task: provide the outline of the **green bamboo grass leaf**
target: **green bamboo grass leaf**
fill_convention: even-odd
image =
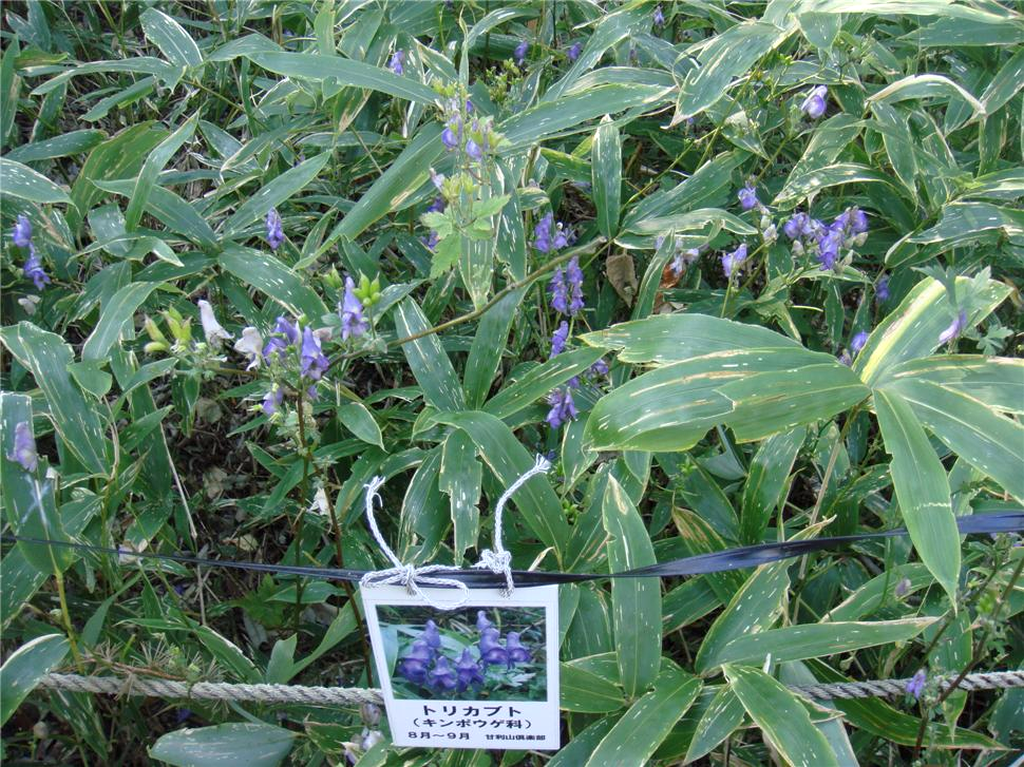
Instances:
[[[753,235],[757,233],[757,229],[733,214],[717,208],[705,208],[678,214],[640,219],[630,224],[625,230],[632,233],[651,236],[673,230],[679,233],[706,228],[712,225],[716,225],[727,231],[744,235]]]
[[[945,288],[936,280],[929,278],[918,283],[895,310],[877,325],[854,362],[853,369],[868,386],[880,385],[886,375],[898,365],[914,359],[929,356],[941,345],[939,338],[954,316]],[[1010,293],[1009,288],[999,282],[990,280],[977,287],[974,297],[974,305],[968,313],[968,323],[978,323],[990,314]],[[962,295],[972,287],[970,278],[958,277],[956,283],[958,293]]]
[[[976,239],[984,232],[999,230],[1008,236],[1024,236],[1024,213],[1018,210],[983,202],[954,202],[944,207],[939,221],[935,226],[907,238],[909,242],[921,244],[943,243],[948,246],[964,243]]]
[[[774,662],[794,661],[849,652],[878,645],[906,641],[918,635],[937,619],[931,617],[871,622],[837,622],[789,626],[737,637],[726,645],[715,660],[720,663],[758,663],[770,656]]]
[[[891,472],[900,510],[913,543],[921,559],[953,600],[960,571],[960,540],[951,504],[949,483],[944,469],[923,428],[907,402],[896,391],[880,389],[874,392],[874,403],[879,425],[886,449],[892,457]]]
[[[2,443],[3,452],[0,456],[0,479],[7,520],[16,534],[34,538],[67,540],[56,505],[53,482],[44,478],[45,467],[39,466],[33,471],[27,471],[17,460],[16,441],[18,425],[22,425],[33,435],[33,416],[31,399],[25,394],[0,393],[0,417],[2,425]],[[18,543],[18,549],[27,561],[40,573],[49,575],[69,565],[70,559],[64,550]]]
[[[963,459],[994,480],[1019,501],[1024,502],[1024,427],[1015,421],[996,412],[974,392],[968,394],[951,390],[932,382],[905,376],[886,385],[883,390],[897,392],[909,405],[920,423]]]
[[[877,102],[893,103],[904,100],[941,97],[942,98],[961,98],[970,105],[976,118],[985,114],[985,106],[964,88],[943,75],[933,74],[910,75],[897,81],[868,97],[868,103]]]
[[[754,21],[737,24],[712,39],[711,43],[704,47],[698,55],[700,66],[688,73],[679,90],[675,113],[671,126],[705,111],[723,97],[734,80],[744,77],[752,66],[763,56],[783,43],[795,28],[781,29],[772,24]]]
[[[658,673],[661,654],[661,602],[660,585],[656,580],[641,579],[615,579],[612,584],[612,604],[617,661],[623,688],[630,698],[637,698],[651,685]],[[609,566],[613,572],[620,572],[656,563],[654,551],[642,519],[622,487],[613,476],[609,476],[602,508],[603,525],[610,538],[607,547]],[[660,743],[660,739],[651,746],[652,751]]]
[[[500,418],[508,418],[528,407],[549,393],[553,389],[585,371],[602,356],[601,351],[593,349],[578,349],[563,353],[531,369],[521,377],[504,387],[484,405],[484,411]]]
[[[915,180],[919,172],[915,142],[909,130],[907,114],[884,102],[876,102],[871,105],[873,115],[881,133],[886,152],[892,166],[904,187],[913,199],[917,200],[917,191]]]
[[[660,85],[634,84],[605,84],[585,92],[566,96],[554,101],[543,102],[503,121],[498,127],[509,143],[501,148],[501,154],[507,155],[556,135],[567,135],[587,131],[586,122],[595,118],[620,112],[637,107],[655,109],[664,104],[671,98],[671,89]]]
[[[833,164],[842,151],[858,136],[863,127],[863,122],[850,114],[839,113],[825,120],[816,128],[799,160],[795,163],[781,192],[777,195],[777,199],[791,199],[795,196],[791,182],[805,177],[814,170],[827,167]]]
[[[157,77],[168,85],[176,84],[184,72],[183,68],[154,57],[136,57],[128,59],[100,61],[78,64],[37,87],[32,91],[32,95],[46,95],[74,77],[88,74],[112,72],[123,72],[140,73]]]
[[[981,100],[986,114],[992,115],[1008,102],[1024,85],[1024,48],[1021,48],[1003,65],[995,76],[989,83],[982,95]]]
[[[373,90],[428,106],[432,105],[439,97],[433,89],[410,77],[397,75],[388,70],[366,63],[334,56],[326,57],[314,53],[261,52],[244,52],[253,62],[269,71],[292,78],[319,82],[333,78],[340,85]]]
[[[998,23],[958,18],[940,18],[931,23],[912,30],[899,39],[917,48],[944,47],[954,48],[998,45],[1008,47],[1024,41],[1024,25],[1017,21],[1006,20]]]
[[[882,183],[894,188],[889,177],[869,166],[851,162],[845,162],[807,170],[800,176],[790,176],[787,180],[785,189],[773,200],[773,205],[791,208],[798,204],[807,197],[832,187],[852,183]]]
[[[806,709],[800,699],[772,677],[755,668],[727,665],[724,669],[731,688],[766,739],[788,763],[795,765],[813,765],[817,767],[839,767],[838,759],[823,734],[814,726]]]
[[[168,132],[149,120],[126,129],[95,147],[86,159],[72,187],[71,198],[74,207],[68,210],[67,217],[68,226],[72,232],[77,232],[85,216],[104,196],[104,192],[95,185],[96,181],[130,178],[137,175],[150,152],[167,137]]]
[[[437,421],[466,431],[476,444],[480,456],[503,487],[509,486],[534,464],[534,459],[520,443],[506,424],[494,416],[478,411],[442,413],[433,416]],[[546,545],[554,547],[556,559],[560,564],[564,554],[569,531],[559,498],[551,488],[550,482],[545,476],[535,476],[519,489],[513,497],[512,502],[534,534]]]
[[[338,407],[336,413],[340,422],[359,439],[369,444],[385,449],[380,428],[372,414],[366,406],[358,402],[349,402]]]
[[[622,177],[621,139],[617,126],[606,116],[596,132],[592,146],[592,176],[591,181],[597,213],[598,228],[609,242],[617,233],[620,212]]]
[[[318,256],[326,252],[341,238],[353,241],[371,225],[391,211],[398,208],[429,179],[429,170],[445,150],[440,138],[442,127],[436,124],[430,124],[421,128],[393,163],[374,183],[331,232],[317,251]]]
[[[618,711],[624,707],[627,701],[620,686],[595,672],[589,671],[571,663],[563,663],[560,668],[559,679],[560,708],[572,712],[605,714]]]
[[[61,662],[68,652],[70,644],[66,638],[59,634],[43,634],[32,639],[13,652],[0,669],[0,724],[4,724],[38,683],[40,679]]]
[[[476,447],[466,432],[454,429],[443,443],[438,488],[450,498],[451,516],[454,532],[454,556],[456,562],[461,562],[464,552],[469,548],[476,546],[479,529],[479,503],[482,487],[482,466],[476,457]]]
[[[898,385],[906,379],[933,383],[951,391],[977,399],[993,410],[1024,415],[1024,360],[1005,357],[986,357],[978,355],[943,355],[912,360],[891,369],[883,380]]]
[[[665,661],[656,679],[652,690],[637,700],[599,743],[586,763],[586,767],[618,767],[625,764],[643,764],[648,760],[668,734],[675,723],[685,714],[701,691],[702,683],[699,679],[682,671],[673,663]]]
[[[137,227],[149,198],[151,191],[156,184],[158,175],[182,145],[192,139],[198,122],[198,112],[183,125],[164,140],[147,156],[137,179],[125,213],[125,228],[130,231]]]
[[[168,60],[181,67],[195,67],[203,64],[203,57],[196,43],[184,28],[170,16],[154,8],[149,8],[140,15],[139,19],[147,39],[155,45]]]
[[[692,358],[740,349],[779,350],[803,349],[798,342],[764,327],[698,314],[677,313],[658,315],[645,319],[620,323],[606,329],[583,334],[581,338],[585,343],[598,348],[617,351],[619,360],[626,363],[668,363],[685,361]]]
[[[147,77],[96,102],[91,109],[81,115],[81,119],[85,121],[94,122],[102,120],[108,115],[111,110],[133,104],[146,97],[157,88],[157,77]]]
[[[105,302],[99,321],[83,346],[81,354],[83,360],[100,362],[107,358],[111,349],[119,340],[124,327],[131,321],[137,309],[160,284],[155,282],[137,282],[123,287]]]
[[[109,471],[109,445],[103,434],[105,423],[71,378],[67,366],[74,360],[71,349],[60,336],[41,329],[32,323],[24,322],[0,329],[0,339],[19,363],[31,372],[36,383],[45,396],[54,426],[66,446],[89,471],[104,477]]]
[[[902,14],[917,16],[935,16],[971,20],[991,24],[1000,24],[1008,22],[1012,17],[1005,13],[997,13],[992,10],[993,6],[989,6],[989,10],[977,9],[963,4],[959,4],[954,0],[806,0],[801,5],[803,11],[826,13],[849,13],[881,15]]]
[[[300,276],[275,257],[265,252],[247,248],[230,243],[219,256],[219,263],[227,271],[247,284],[260,290],[295,316],[306,315],[307,321],[319,323],[322,316],[328,313],[328,309],[319,297]]]
[[[91,129],[83,129],[65,133],[54,137],[21,145],[13,149],[5,155],[5,159],[22,163],[32,162],[69,156],[87,152],[106,138],[106,134],[102,131]]]
[[[71,199],[65,190],[41,174],[21,163],[7,158],[0,158],[0,185],[5,195],[38,203],[72,203]]]
[[[806,437],[806,428],[801,427],[773,435],[761,443],[751,461],[748,475],[743,491],[740,520],[740,535],[742,543],[749,545],[761,543],[771,517],[781,501],[783,492],[799,451]]]
[[[21,79],[16,72],[16,60],[20,53],[21,48],[18,34],[14,34],[0,57],[0,151],[7,147],[7,139],[13,127],[21,85]]]
[[[547,764],[547,767],[577,767],[584,763],[597,745],[617,722],[618,717],[613,715],[607,715],[598,718],[578,733],[559,750]]]
[[[276,767],[282,763],[293,748],[297,733],[267,724],[246,722],[242,723],[231,723],[199,728],[187,728],[162,735],[147,751],[151,758],[178,767],[223,767],[227,765],[244,765],[248,767]]]
[[[437,335],[432,333],[402,345],[402,349],[413,374],[424,393],[427,402],[442,411],[456,411],[465,410],[466,406],[464,395],[454,368]],[[394,311],[396,333],[401,339],[430,329],[430,324],[420,308],[411,298],[407,298],[398,304]]]
[[[772,626],[781,614],[782,603],[790,584],[788,572],[792,562],[783,561],[766,564],[759,567],[747,578],[743,585],[732,597],[724,610],[716,619],[706,634],[694,662],[695,670],[702,674],[720,665],[722,655],[729,644],[740,637],[761,632]],[[825,524],[820,522],[799,532],[794,538],[803,540],[815,537]]]
[[[620,386],[597,401],[588,423],[586,438],[592,449],[631,449],[661,451],[688,450],[712,427],[722,424],[732,427],[741,441],[757,439],[834,415],[868,396],[869,391],[851,371],[830,356],[803,349],[740,349],[717,352],[660,367]]]
[[[723,685],[717,692],[697,724],[696,729],[685,756],[684,763],[688,764],[708,754],[722,742],[742,724],[745,708],[729,685]]]
[[[173,231],[191,240],[197,245],[207,251],[217,251],[219,247],[216,235],[210,226],[194,207],[175,193],[160,186],[152,186],[144,210],[159,220]],[[130,179],[119,181],[97,181],[93,184],[104,191],[127,197],[131,197],[136,183]]]
[[[622,226],[628,230],[642,220],[660,218],[687,212],[701,207],[725,203],[727,190],[731,187],[733,172],[750,156],[744,151],[731,151],[719,155],[704,164],[691,175],[672,188],[656,191],[639,202],[625,214]]]
[[[309,159],[292,168],[274,179],[245,201],[225,223],[223,227],[224,237],[232,237],[241,233],[244,228],[263,216],[271,209],[286,201],[310,183],[323,169],[331,158],[333,152],[327,151]]]
[[[477,408],[482,405],[491,387],[507,344],[508,334],[520,304],[526,292],[526,288],[521,288],[507,294],[482,316],[476,330],[466,362],[463,382],[467,403],[470,408]]]

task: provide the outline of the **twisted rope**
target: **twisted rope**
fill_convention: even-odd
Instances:
[[[200,682],[192,684],[170,680],[107,676],[102,677],[52,673],[41,678],[40,687],[98,694],[144,696],[178,699],[195,699],[323,706],[353,705],[367,703],[380,704],[384,701],[379,690],[374,689],[264,684],[245,684]],[[910,679],[888,679],[863,681],[788,686],[794,692],[815,700],[854,699],[906,695],[906,686]],[[1024,688],[1024,671],[975,672],[966,676],[957,687],[967,691]],[[940,689],[948,689],[953,679],[940,681]]]

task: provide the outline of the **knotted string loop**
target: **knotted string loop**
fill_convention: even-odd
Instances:
[[[502,540],[502,525],[504,508],[515,492],[519,490],[528,480],[537,475],[545,473],[550,470],[551,464],[544,456],[538,455],[533,466],[513,482],[499,498],[495,508],[493,540],[494,550],[487,549],[481,550],[480,559],[473,567],[479,569],[487,569],[505,578],[505,586],[502,590],[503,595],[509,597],[514,591],[514,586],[511,568],[511,554],[504,548]]]
[[[403,585],[410,594],[417,596],[433,608],[441,610],[454,610],[464,605],[468,598],[468,587],[460,581],[450,578],[438,577],[433,573],[450,572],[457,569],[441,565],[418,566],[411,564],[403,564],[387,543],[380,531],[374,515],[374,499],[380,500],[379,489],[384,483],[384,477],[376,476],[365,487],[366,492],[365,509],[368,523],[374,538],[393,566],[384,570],[374,571],[364,574],[360,580],[360,587],[371,587],[379,585]],[[452,602],[435,602],[419,586],[454,587],[460,591],[459,598]]]

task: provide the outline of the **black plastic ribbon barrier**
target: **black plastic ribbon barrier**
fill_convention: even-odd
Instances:
[[[515,584],[520,587],[582,582],[616,578],[671,577],[699,575],[756,566],[816,552],[836,549],[863,541],[904,536],[908,534],[905,528],[879,532],[779,542],[732,548],[663,562],[619,573],[576,573],[512,570]],[[313,579],[358,582],[370,571],[211,559],[176,553],[138,552],[75,542],[32,538],[5,534],[2,541],[31,545],[50,546],[97,554],[167,561],[213,568],[228,568],[306,577]],[[992,534],[1024,531],[1024,510],[1018,511],[981,514],[957,518],[957,527],[962,535]],[[462,582],[471,588],[502,588],[505,584],[503,575],[479,569],[453,568],[444,575]]]

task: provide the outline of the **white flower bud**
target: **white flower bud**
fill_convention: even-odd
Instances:
[[[220,325],[215,316],[212,307],[208,301],[204,300],[199,300],[198,305],[200,312],[200,318],[207,344],[212,348],[216,350],[220,348],[222,341],[230,340],[233,336],[229,333]]]

